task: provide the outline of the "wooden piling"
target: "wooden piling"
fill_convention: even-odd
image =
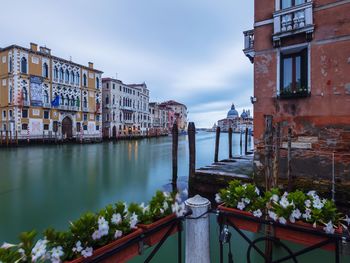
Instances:
[[[12,131],[9,131],[9,143],[11,146],[13,142],[12,137]]]
[[[277,123],[276,131],[275,135],[274,155],[273,170],[273,174],[272,187],[276,187],[278,184],[279,171],[280,153],[280,145],[281,131],[281,127],[280,123]]]
[[[15,135],[16,145],[18,145],[18,132],[16,129]]]
[[[3,135],[1,130],[0,132],[0,145],[4,144],[3,143]]]
[[[220,127],[217,127],[216,132],[215,150],[214,158],[214,162],[218,162],[219,145],[220,139]]]
[[[287,161],[287,169],[288,187],[288,191],[291,191],[292,189],[292,180],[291,157],[291,148],[292,134],[292,130],[290,127],[288,130],[288,144]]]
[[[8,146],[9,142],[8,131],[6,131],[5,134],[6,146]]]
[[[246,126],[245,131],[245,155],[249,154],[248,153],[248,129]]]
[[[192,122],[190,122],[188,126],[188,131],[189,149],[189,176],[190,180],[189,181],[190,183],[192,178],[193,179],[195,175],[195,166],[196,156],[195,137],[195,132],[196,132],[195,128],[195,124]]]
[[[228,134],[229,150],[229,158],[231,159],[233,158],[232,151],[232,129],[230,126],[228,130]]]
[[[242,130],[240,130],[240,155],[242,155]]]
[[[178,174],[177,176],[178,170],[178,128],[176,123],[173,124],[172,133],[172,180],[173,190],[176,190],[177,188],[177,182]]]

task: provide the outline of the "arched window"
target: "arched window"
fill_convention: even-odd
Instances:
[[[57,81],[58,77],[58,70],[56,66],[54,68],[54,79],[56,79]]]
[[[60,82],[63,82],[63,69],[61,68],[59,72],[59,78]]]
[[[71,72],[71,82],[70,80],[71,84],[74,84],[75,79],[75,75],[74,72]]]
[[[27,59],[24,57],[22,57],[21,60],[21,73],[27,74]]]
[[[99,89],[100,83],[98,76],[96,79],[96,89]]]
[[[12,103],[13,101],[13,90],[11,86],[10,85],[9,92],[9,103]]]
[[[9,63],[8,61],[9,64],[8,68],[9,66],[9,72],[12,72],[13,71],[12,58],[10,55],[9,59]]]
[[[49,98],[48,91],[46,90],[44,90],[44,103],[49,103]]]
[[[113,110],[113,121],[115,121],[115,112]]]
[[[64,95],[61,95],[61,102],[60,100],[62,106],[63,104],[64,106],[65,100],[65,99]]]
[[[43,64],[43,77],[48,78],[48,66],[46,62]]]
[[[108,106],[109,102],[109,98],[108,94],[106,98],[105,101],[106,99],[106,103]]]
[[[70,104],[70,99],[68,95],[67,94],[66,104],[64,105],[69,106]]]
[[[23,99],[24,101],[28,101],[28,92],[26,88],[27,87],[23,87],[22,89],[22,93]]]
[[[65,74],[65,82],[68,83],[69,81],[69,73],[68,69],[66,69]]]
[[[71,106],[77,106],[75,104],[76,102],[74,97],[72,95],[71,100]]]
[[[76,75],[76,84],[79,85],[80,81],[80,75],[78,72]]]
[[[87,99],[85,96],[83,99],[83,105],[86,109],[87,105]]]
[[[83,85],[86,86],[87,86],[87,78],[86,74],[83,74]]]

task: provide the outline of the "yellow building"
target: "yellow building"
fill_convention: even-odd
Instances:
[[[93,63],[89,62],[87,67],[52,55],[51,50],[45,47],[38,48],[38,44],[30,43],[30,49],[15,45],[0,49],[0,130],[3,135],[5,131],[13,137],[17,134],[19,139],[50,137],[65,138],[102,138],[101,102],[102,98],[102,72],[93,68]]]

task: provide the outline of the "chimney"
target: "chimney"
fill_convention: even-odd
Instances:
[[[30,43],[30,48],[32,51],[37,52],[38,50],[38,45],[34,43]]]
[[[92,69],[93,69],[93,63],[92,62],[88,62],[89,68]]]

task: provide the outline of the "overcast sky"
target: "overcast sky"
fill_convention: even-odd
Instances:
[[[0,33],[0,47],[16,44],[29,47],[30,41],[52,49],[52,54],[67,59],[71,57],[74,62],[87,65],[88,61],[94,62],[95,68],[104,71],[104,77],[117,77],[125,83],[138,83],[145,82],[150,90],[151,101],[161,101],[173,99],[188,105],[189,121],[194,121],[197,127],[211,127],[215,121],[225,117],[233,101],[240,113],[244,108],[252,108],[250,97],[253,92],[253,67],[243,53],[243,31],[253,28],[253,0],[238,1],[232,0],[102,0],[95,1],[83,0],[62,0],[58,1],[48,0],[1,0]]]

